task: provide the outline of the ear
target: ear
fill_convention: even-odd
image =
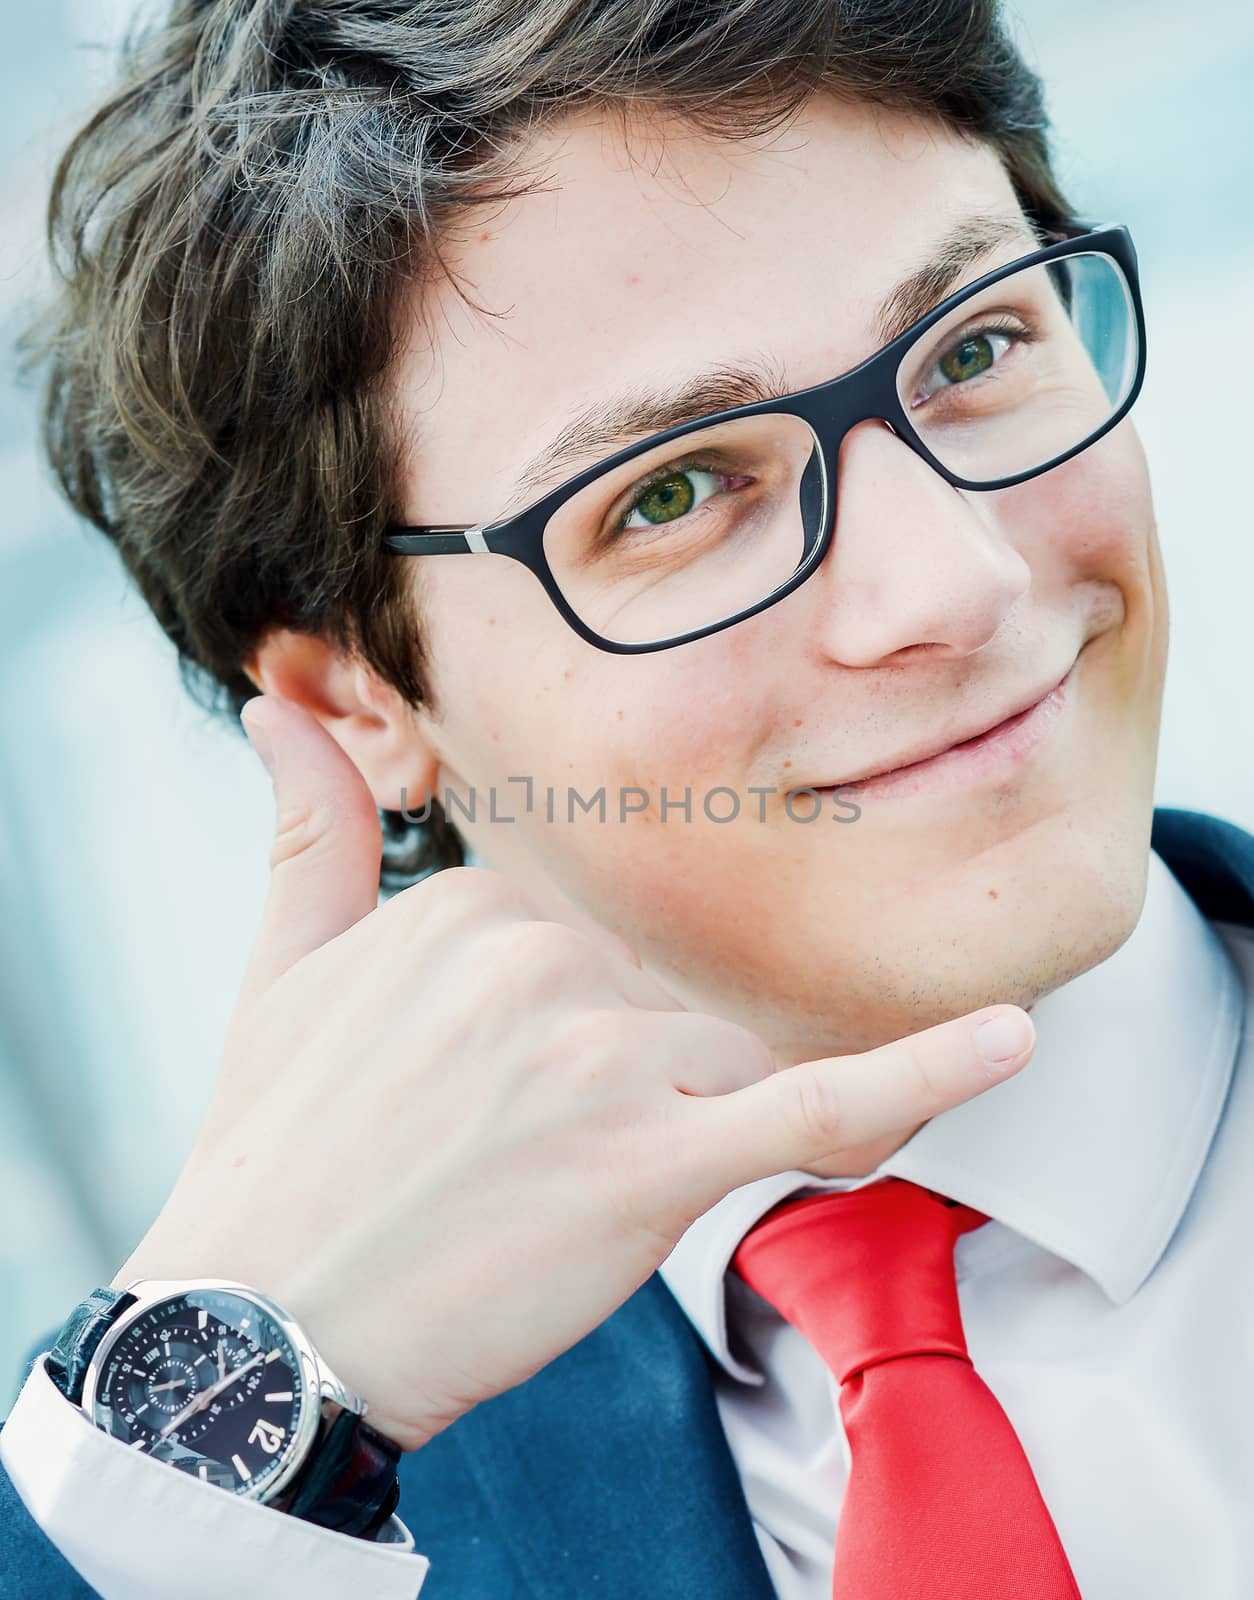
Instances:
[[[300,704],[320,721],[361,772],[378,806],[387,809],[420,809],[436,785],[440,759],[430,742],[430,722],[367,665],[344,654],[339,647],[319,637],[276,628],[266,635],[244,669],[260,691]]]

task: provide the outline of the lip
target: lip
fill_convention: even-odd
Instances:
[[[1075,665],[1074,660],[1063,677],[997,722],[949,742],[890,769],[816,788],[820,790],[852,789],[858,798],[872,797],[880,799],[934,788],[939,783],[974,781],[981,777],[1003,775],[1007,769],[1026,760],[1051,730],[1067,702],[1067,690]]]

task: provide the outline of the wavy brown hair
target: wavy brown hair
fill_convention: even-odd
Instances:
[[[56,173],[48,217],[57,297],[27,343],[28,359],[46,363],[45,446],[68,500],[112,540],[178,654],[185,683],[202,703],[234,716],[255,690],[242,665],[274,625],[326,636],[372,667],[414,706],[427,696],[420,620],[406,594],[406,565],[383,552],[378,533],[393,518],[398,444],[389,427],[386,387],[400,287],[440,269],[440,241],[460,210],[533,187],[513,153],[541,120],[593,101],[611,108],[661,107],[721,136],[746,136],[778,126],[817,87],[931,117],[997,149],[1028,215],[1043,232],[1068,220],[1049,165],[1041,87],[1014,47],[991,0],[375,0],[177,0],[167,17],[130,38],[117,85],[67,148]],[[460,838],[436,807],[422,829],[385,812],[385,889],[461,859]]]

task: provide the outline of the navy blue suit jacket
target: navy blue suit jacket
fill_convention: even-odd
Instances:
[[[773,1600],[773,1593],[718,1415],[706,1351],[659,1276],[655,1274],[597,1329],[527,1382],[471,1411],[421,1450],[402,1459],[402,1512],[431,1563],[421,1600],[714,1600]],[[1206,917],[1254,926],[1254,835],[1204,813],[1159,808],[1154,817],[1152,843]],[[43,1536],[0,1468],[0,1600],[85,1600],[94,1594]]]

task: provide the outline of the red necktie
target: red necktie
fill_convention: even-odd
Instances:
[[[986,1216],[903,1180],[890,1178],[850,1191],[783,1202],[748,1233],[733,1257],[732,1268],[810,1341],[840,1383],[840,1409],[851,1452],[851,1472],[838,1526],[833,1594],[836,1600],[1079,1600],[1079,1589],[1014,1427],[969,1360],[963,1331],[952,1263],[957,1236],[988,1221]]]

